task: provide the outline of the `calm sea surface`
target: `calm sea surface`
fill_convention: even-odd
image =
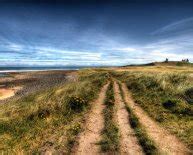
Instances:
[[[75,66],[71,67],[0,67],[0,77],[5,76],[7,75],[4,73],[11,72],[19,72],[34,71],[39,71],[54,70],[77,70],[83,68],[87,68],[85,67],[78,67]]]

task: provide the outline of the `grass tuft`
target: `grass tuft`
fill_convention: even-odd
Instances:
[[[105,123],[104,125],[104,129],[102,135],[102,139],[99,143],[101,146],[101,150],[104,152],[114,152],[114,153],[118,151],[119,149],[119,131],[117,126],[114,120],[114,113],[115,109],[114,106],[115,102],[113,88],[113,83],[111,82],[109,86],[106,94],[106,98],[105,103],[106,107],[103,112],[104,116]]]

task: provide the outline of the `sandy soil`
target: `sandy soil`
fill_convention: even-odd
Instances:
[[[16,87],[12,88],[0,88],[0,100],[2,100],[6,99],[15,95],[15,93],[21,89],[23,88],[21,87]]]
[[[8,76],[0,78],[0,97],[1,97],[0,101],[1,104],[14,100],[16,100],[22,97],[35,92],[42,90],[47,89],[51,87],[57,86],[66,82],[67,81],[75,81],[77,76],[76,77],[77,72],[75,71],[39,71],[38,72],[34,72],[14,73],[9,73]],[[23,89],[15,89],[19,87]]]
[[[129,120],[129,116],[124,104],[123,100],[120,94],[119,86],[118,86],[117,82],[114,82],[114,86],[115,100],[117,111],[117,122],[119,127],[120,135],[120,152],[121,154],[136,155],[140,155],[144,154],[142,149],[140,145],[139,146],[138,141],[133,130],[130,125]]]
[[[85,129],[78,137],[78,146],[75,146],[73,153],[74,154],[91,155],[100,154],[100,145],[97,145],[97,144],[100,140],[102,130],[104,126],[104,122],[103,115],[102,113],[105,106],[104,105],[105,96],[108,86],[108,84],[106,84],[102,89],[96,101],[92,103],[92,108],[88,115],[86,122]]]
[[[188,148],[174,136],[172,135],[167,131],[163,128],[161,127],[154,121],[143,111],[141,107],[134,103],[134,102],[132,99],[131,95],[128,90],[125,84],[123,84],[122,87],[127,104],[133,109],[133,111],[139,119],[140,123],[144,126],[147,132],[147,133],[153,141],[154,141],[158,148],[160,153],[163,154],[172,154],[179,155],[190,154],[190,150],[188,150]]]

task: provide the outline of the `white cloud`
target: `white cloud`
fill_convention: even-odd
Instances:
[[[23,48],[23,46],[18,44],[12,43],[11,42],[8,46],[9,49],[12,50],[17,51],[21,51]]]
[[[114,50],[126,52],[132,52],[136,51],[136,49],[131,47],[121,47],[123,48],[119,47],[121,48],[113,48],[110,50]]]
[[[165,26],[151,33],[153,35],[154,35],[162,33],[171,31],[180,29],[181,27],[185,27],[189,25],[192,25],[193,23],[193,17],[188,18],[184,19],[183,19],[172,23]]]

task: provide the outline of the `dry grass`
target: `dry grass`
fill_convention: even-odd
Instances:
[[[185,92],[193,87],[191,73],[185,73],[177,70],[174,72],[155,72],[143,72],[145,71],[137,72],[118,72],[113,74],[118,78],[124,82],[126,82],[128,87],[131,91],[135,100],[135,102],[139,104],[143,109],[147,111],[147,113],[168,130],[172,133],[177,135],[181,140],[189,146],[189,148],[193,149],[193,109],[193,105],[186,100]]]
[[[84,114],[87,112],[90,106],[89,102],[96,98],[100,89],[110,77],[112,75],[122,81],[127,83],[128,88],[130,89],[136,102],[148,112],[150,116],[171,132],[175,134],[193,150],[193,106],[191,103],[191,97],[185,93],[193,87],[192,83],[193,79],[192,75],[193,71],[192,67],[188,66],[144,66],[142,67],[129,67],[109,69],[94,69],[82,70],[78,72],[78,80],[76,81],[66,83],[53,88],[50,88],[45,91],[39,91],[23,97],[19,100],[0,105],[0,151],[13,151],[17,154],[28,150],[29,153],[36,153],[45,152],[46,149],[56,153],[69,153],[70,149],[74,143],[77,135],[82,129],[82,123]],[[106,119],[106,131],[103,145],[106,150],[118,150],[118,131],[117,127],[113,125],[111,118],[113,106],[103,112]],[[112,91],[110,91],[108,95],[112,96]]]
[[[122,87],[121,88],[121,84],[119,81],[119,86],[120,92],[126,108],[128,113],[129,113],[129,119],[128,117],[131,127],[132,127],[139,142],[145,153],[146,154],[151,155],[155,154],[159,154],[158,150],[154,142],[148,135],[146,131],[139,121],[139,120],[135,114],[134,114],[132,110],[128,105],[125,100],[125,98]]]
[[[155,72],[158,73],[170,73],[174,72],[183,73],[193,73],[193,67],[189,66],[135,66],[131,67],[123,67],[108,69],[109,70],[120,72],[125,72],[123,71],[132,72],[140,72],[155,73]]]
[[[105,105],[106,107],[103,112],[104,116],[105,124],[104,123],[104,128],[102,134],[102,139],[99,143],[103,152],[113,153],[113,154],[119,151],[119,130],[115,121],[114,115],[115,109],[115,105],[114,107],[115,102],[114,95],[113,86],[113,82],[111,82],[108,88],[106,95]]]
[[[81,122],[83,118],[84,113],[89,109],[89,102],[97,97],[98,92],[107,79],[106,72],[99,72],[88,70],[83,70],[78,73],[78,80],[73,82],[66,83],[66,84],[51,88],[45,91],[34,92],[33,94],[26,96],[21,99],[0,106],[0,151],[14,151],[17,153],[24,151],[28,151],[30,153],[44,152],[46,150],[51,150],[52,152],[67,153],[70,149],[73,144],[77,134],[81,131]],[[81,100],[78,100],[71,100],[74,96]],[[75,108],[77,108],[76,104],[81,105],[79,110]]]

